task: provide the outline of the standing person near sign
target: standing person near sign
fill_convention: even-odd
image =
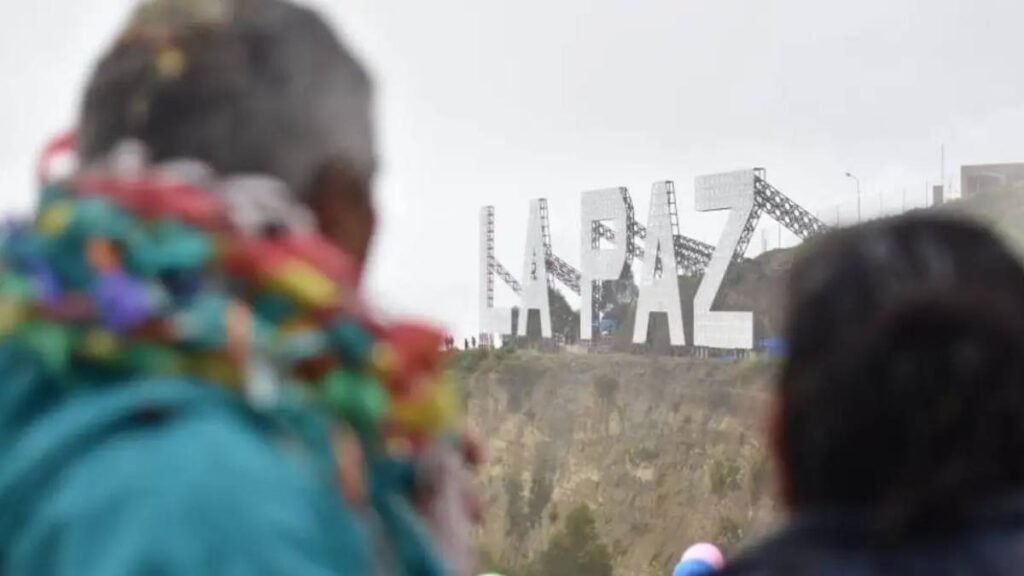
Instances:
[[[375,167],[369,77],[317,14],[284,0],[152,0],[143,3],[96,68],[84,96],[76,138],[81,168],[68,178],[45,182],[34,218],[8,231],[0,255],[0,571],[12,575],[397,575],[472,574],[470,523],[477,513],[464,466],[478,459],[475,445],[461,436],[455,391],[440,372],[442,333],[417,325],[380,323],[363,307],[358,284],[374,228],[371,185]]]
[[[960,574],[1018,575],[1024,565],[1024,294],[1024,270],[1016,258],[989,230],[940,215],[911,215],[833,232],[813,244],[791,270],[786,355],[775,390],[775,422],[771,439],[781,480],[781,500],[791,513],[789,528],[726,569],[726,574],[744,576]]]

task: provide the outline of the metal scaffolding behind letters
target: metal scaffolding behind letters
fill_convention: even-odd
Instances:
[[[762,215],[768,215],[803,240],[823,232],[829,228],[818,218],[785,195],[766,180],[766,170],[758,167],[755,171],[754,187],[755,198],[754,207],[748,217],[733,256],[734,261],[742,261]],[[703,274],[711,260],[715,246],[678,233],[679,222],[673,187],[669,189],[669,197],[673,228],[676,270],[678,275],[699,276]],[[548,205],[546,199],[540,199],[541,222],[547,272],[552,283],[557,281],[576,294],[580,293],[581,274],[577,269],[555,254],[552,248]],[[494,207],[487,207],[487,251],[489,267],[487,290],[488,303],[493,306],[494,290],[493,276],[496,275],[517,294],[522,293],[522,284],[497,259],[494,253]],[[644,246],[639,242],[647,238],[647,228],[636,220],[634,205],[627,189],[623,188],[622,192],[627,214],[626,253],[626,266],[632,265],[634,259],[642,260],[647,256]],[[600,222],[593,222],[591,241],[596,247],[602,239],[615,243],[618,236],[612,228]],[[601,288],[597,287],[595,296],[599,296]]]
[[[734,253],[734,261],[742,260],[762,215],[767,214],[803,241],[827,230],[828,226],[810,212],[785,195],[766,180],[766,170],[758,167],[755,171],[754,185],[755,199],[754,207],[746,222],[739,242]]]

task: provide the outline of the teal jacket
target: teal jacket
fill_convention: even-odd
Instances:
[[[0,574],[49,576],[208,575],[270,575],[315,576],[360,575],[432,576],[444,573],[399,489],[408,476],[392,465],[373,465],[372,512],[357,512],[343,501],[335,488],[324,423],[315,416],[298,412],[286,418],[257,414],[233,396],[214,387],[181,380],[118,381],[107,375],[79,374],[74,382],[54,381],[28,353],[9,345],[0,347]]]

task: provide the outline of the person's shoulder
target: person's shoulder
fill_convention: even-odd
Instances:
[[[826,576],[842,574],[852,576],[867,576],[874,573],[860,570],[862,563],[856,558],[857,554],[839,547],[832,547],[827,536],[821,539],[811,533],[789,527],[770,537],[746,551],[735,560],[729,563],[721,576]]]
[[[355,516],[346,508],[313,458],[279,441],[258,418],[222,394],[210,393],[187,382],[150,383],[137,390],[114,391],[74,401],[34,423],[35,435],[51,440],[51,455],[40,454],[44,460],[60,459],[56,472],[35,475],[43,482],[29,488],[39,493],[29,527],[20,533],[28,562],[48,556],[52,542],[63,542],[64,552],[77,559],[76,573],[136,574],[151,565],[169,573],[206,573],[207,565],[217,571],[263,574],[327,574],[340,568],[359,567],[366,550]]]
[[[844,526],[834,523],[829,526],[803,526],[798,529],[789,528],[749,550],[727,567],[721,576],[883,576],[907,574],[952,575],[979,573],[995,576],[1018,574],[1024,561],[1024,525],[1018,515],[1009,515],[992,526],[958,529],[948,533],[929,534],[883,544],[877,542],[854,523]]]

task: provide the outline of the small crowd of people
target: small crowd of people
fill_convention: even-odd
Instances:
[[[361,305],[359,282],[374,231],[372,184],[376,166],[370,77],[319,14],[286,0],[143,0],[89,78],[73,140],[80,167],[70,178],[52,181],[42,169],[38,208],[31,220],[7,231],[0,259],[0,573],[62,575],[475,575],[472,532],[482,513],[471,479],[482,454],[457,415],[457,398],[441,373],[439,350],[456,348],[455,338],[415,324],[382,322]],[[767,442],[777,470],[778,497],[789,518],[778,534],[728,562],[712,544],[695,545],[682,556],[674,576],[720,573],[733,576],[1018,574],[1024,562],[1024,270],[1016,254],[985,227],[948,216],[918,213],[833,231],[809,242],[789,273],[785,354],[773,389]]]
[[[464,338],[462,350],[466,351],[476,349],[478,345],[476,337]],[[458,349],[456,340],[454,336],[446,336],[444,342],[444,348],[448,351],[453,351]]]

